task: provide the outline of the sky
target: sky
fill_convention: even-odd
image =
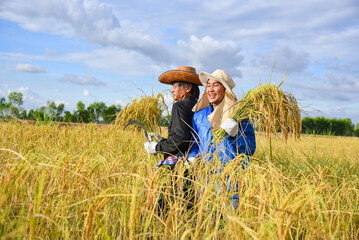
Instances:
[[[198,73],[202,71],[212,73],[218,68],[228,72],[233,78],[236,84],[234,91],[240,99],[249,89],[255,88],[258,84],[271,82],[278,84],[285,78],[282,89],[294,95],[299,103],[303,117],[350,118],[354,124],[359,123],[359,2],[355,0],[330,1],[318,0],[287,1],[283,0],[268,1],[264,0],[243,1],[239,0],[205,0],[201,1],[181,0],[129,0],[125,1],[105,0],[0,0],[0,97],[8,97],[9,92],[23,92],[24,108],[29,109],[44,106],[49,100],[65,104],[65,110],[74,111],[79,100],[87,106],[96,101],[104,101],[107,106],[119,104],[123,107],[137,97],[147,96],[161,92],[166,96],[168,104],[172,103],[170,92],[171,86],[158,83],[158,77],[164,72],[182,66],[194,66]]]

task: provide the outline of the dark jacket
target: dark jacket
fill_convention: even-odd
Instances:
[[[191,132],[192,130],[192,120],[194,112],[193,113],[192,109],[197,102],[193,96],[191,96],[179,101],[175,102],[172,108],[172,114],[170,122],[168,128],[168,139],[162,139],[156,146],[156,151],[160,152],[165,154],[164,159],[171,155],[177,154],[179,152],[184,153],[188,151],[190,145],[190,141],[192,136]]]

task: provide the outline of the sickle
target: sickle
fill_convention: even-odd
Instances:
[[[145,127],[140,121],[136,120],[130,120],[126,125],[124,128],[124,131],[129,125],[134,124],[136,124],[142,128],[144,132],[145,136],[147,140],[147,142],[151,142],[151,140]]]

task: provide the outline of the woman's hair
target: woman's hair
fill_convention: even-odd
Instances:
[[[183,87],[192,86],[190,93],[196,100],[198,100],[200,92],[198,85],[191,83],[179,81],[177,82],[179,86],[179,87]]]

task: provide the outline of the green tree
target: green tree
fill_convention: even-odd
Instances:
[[[23,94],[20,92],[11,92],[11,94],[10,92],[8,96],[9,102],[10,102],[12,106],[17,106],[19,110],[23,103]]]
[[[20,117],[22,119],[27,119],[27,112],[28,111],[24,110],[22,112],[21,110]]]
[[[11,102],[7,102],[6,104],[5,102],[3,109],[3,113],[4,117],[5,117],[11,114],[11,109],[12,105]]]
[[[77,110],[84,110],[85,108],[85,104],[81,101],[80,100],[77,104]]]
[[[357,137],[359,137],[359,124],[358,122],[354,131],[353,130],[353,135]]]
[[[47,104],[46,113],[48,116],[49,117],[52,119],[56,120],[56,117],[57,109],[56,105],[54,101],[47,101]]]
[[[44,120],[45,118],[44,116],[45,114],[43,110],[44,110],[44,107],[39,108],[41,109],[36,109],[34,113],[35,119],[37,122],[40,122]]]
[[[95,102],[91,104],[90,104],[87,109],[90,114],[91,122],[96,122],[96,123],[100,122],[101,119],[100,118],[102,115],[103,111],[107,108],[104,102]]]
[[[65,111],[64,114],[63,121],[66,122],[76,122],[76,120],[75,116],[68,111]]]
[[[0,100],[0,116],[1,118],[4,117],[4,110],[6,105],[6,101],[5,97],[2,97]]]
[[[64,103],[62,103],[57,106],[56,119],[59,121],[63,121],[63,119],[62,115],[64,111],[64,107],[65,107]]]
[[[36,120],[35,111],[32,109],[30,109],[29,113],[28,111],[27,119],[30,120]]]
[[[10,109],[11,114],[16,117],[20,117],[20,115],[19,112],[20,114],[19,108],[18,108],[15,106],[11,106]]]
[[[168,127],[171,116],[171,114],[165,116],[161,116],[160,123],[159,121],[159,126]]]
[[[115,121],[117,113],[117,109],[115,105],[112,105],[107,108],[103,110],[102,114],[103,122],[106,123],[111,123]]]
[[[76,118],[76,122],[82,123],[80,122],[89,123],[90,117],[90,113],[85,108],[85,104],[80,101],[77,104],[77,111],[75,113]]]

